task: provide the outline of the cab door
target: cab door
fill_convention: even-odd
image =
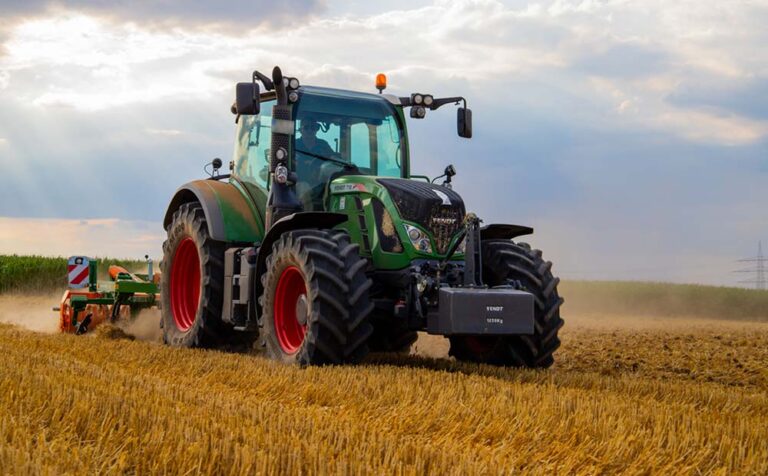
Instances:
[[[272,99],[261,103],[261,113],[257,115],[241,115],[237,125],[236,140],[233,158],[234,167],[232,173],[232,180],[234,184],[246,192],[256,206],[258,215],[264,220],[265,215],[269,184],[269,158],[271,142],[271,134],[272,108],[276,101]]]

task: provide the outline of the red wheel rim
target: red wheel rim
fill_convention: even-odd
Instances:
[[[197,313],[200,295],[201,281],[200,263],[196,243],[188,237],[182,240],[174,253],[170,275],[171,309],[177,328],[182,331],[188,330],[194,323]]]
[[[278,281],[274,301],[274,325],[279,345],[285,353],[290,354],[296,353],[303,343],[307,328],[306,323],[307,315],[299,316],[299,306],[306,314],[306,287],[303,275],[297,267],[291,266],[283,271]],[[301,316],[304,322],[298,321]]]

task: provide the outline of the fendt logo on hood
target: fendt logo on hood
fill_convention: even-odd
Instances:
[[[444,193],[438,190],[434,189],[432,190],[442,201],[442,205],[447,206],[451,206],[452,204],[448,196]]]
[[[457,221],[456,218],[438,217],[433,217],[431,220],[433,224],[440,225],[452,225]]]

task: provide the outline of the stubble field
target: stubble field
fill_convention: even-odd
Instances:
[[[589,308],[571,285],[575,305],[564,307],[565,325],[555,367],[543,372],[461,364],[445,358],[447,346],[441,338],[422,337],[411,356],[375,355],[363,366],[300,369],[278,365],[257,355],[166,348],[155,341],[156,334],[143,334],[144,340],[110,339],[107,332],[83,338],[44,333],[53,314],[31,304],[21,313],[23,298],[0,294],[0,320],[22,325],[0,325],[0,474],[124,473],[283,474],[494,474],[518,472],[538,474],[670,473],[685,474],[767,474],[768,462],[768,323],[669,315],[647,309],[635,314],[614,304],[610,312]]]

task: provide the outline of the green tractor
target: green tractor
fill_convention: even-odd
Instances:
[[[482,225],[476,215],[466,212],[462,198],[451,189],[452,165],[436,180],[412,174],[405,114],[417,120],[445,105],[458,105],[458,136],[472,138],[471,112],[462,97],[437,98],[427,94],[411,94],[408,98],[385,94],[386,77],[377,77],[378,94],[305,86],[275,67],[270,77],[255,70],[250,82],[238,83],[232,111],[236,118],[236,141],[230,174],[220,174],[221,159],[213,160],[209,178],[188,183],[175,192],[163,220],[167,235],[163,251],[161,291],[164,343],[185,347],[261,346],[273,360],[304,365],[357,363],[370,351],[408,351],[420,330],[450,338],[450,354],[459,360],[501,365],[544,368],[552,365],[562,323],[557,282],[541,252],[513,239],[533,232],[529,227],[506,224]]]

